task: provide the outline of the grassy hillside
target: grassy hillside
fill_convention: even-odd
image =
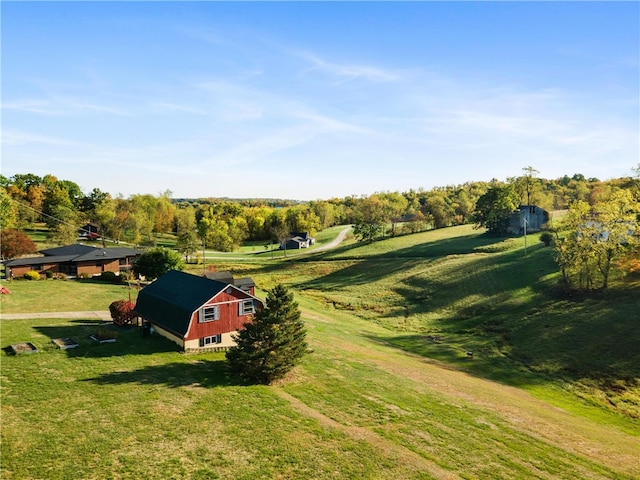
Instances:
[[[640,350],[636,347],[640,332],[640,278],[616,278],[610,290],[568,299],[558,287],[559,276],[551,248],[545,248],[535,235],[529,235],[526,252],[523,238],[502,239],[491,237],[467,225],[390,239],[363,246],[354,243],[330,252],[291,260],[285,264],[249,265],[218,265],[254,275],[260,285],[267,286],[280,282],[293,286],[300,294],[321,304],[330,312],[346,312],[385,327],[390,333],[379,340],[407,351],[453,364],[473,374],[514,385],[534,387],[542,382],[552,382],[605,409],[640,419]],[[469,350],[475,355],[472,362],[466,357]]]
[[[320,479],[329,478],[422,478],[540,478],[631,479],[640,475],[636,455],[640,440],[614,425],[599,422],[565,409],[554,408],[519,389],[504,386],[398,350],[373,340],[389,334],[386,329],[343,313],[325,315],[302,298],[311,346],[314,351],[286,382],[268,387],[245,387],[234,384],[225,373],[222,354],[185,355],[175,351],[173,344],[159,337],[142,337],[137,330],[120,333],[115,344],[95,345],[87,337],[99,324],[88,320],[12,320],[3,326],[3,343],[31,340],[42,350],[37,354],[2,358],[2,453],[3,479],[46,478],[252,479],[261,478]],[[64,352],[47,347],[49,339],[70,335],[81,343],[77,349]]]
[[[278,478],[305,479],[343,478],[450,479],[466,478],[625,479],[639,478],[640,424],[638,420],[638,322],[639,282],[617,280],[610,292],[586,299],[558,297],[551,250],[529,243],[525,258],[522,240],[495,240],[465,226],[392,239],[364,246],[348,245],[333,252],[289,259],[216,264],[217,268],[252,275],[264,289],[280,281],[294,288],[306,322],[313,352],[284,382],[266,387],[237,386],[226,374],[222,354],[183,355],[160,336],[144,337],[136,330],[120,332],[115,344],[97,345],[88,340],[99,321],[47,319],[4,320],[0,323],[2,345],[31,340],[41,351],[34,355],[2,356],[2,478],[235,479]],[[56,295],[55,281],[13,282],[13,309],[28,292],[34,304],[40,287],[42,303],[57,311],[69,296],[84,297],[86,285],[70,281],[65,295]],[[65,352],[50,348],[50,338],[73,336],[81,346]],[[107,298],[87,294],[82,309],[104,310]]]

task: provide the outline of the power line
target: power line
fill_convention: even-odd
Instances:
[[[78,226],[77,224],[73,223],[67,221],[44,212],[34,208],[31,206],[13,198],[9,196],[9,199],[19,205],[39,214],[44,217],[50,218],[60,223],[68,225],[73,227],[82,232],[91,233],[90,231]],[[136,246],[130,243],[118,240],[102,235],[100,236],[107,241],[118,244],[123,243],[121,244]]]

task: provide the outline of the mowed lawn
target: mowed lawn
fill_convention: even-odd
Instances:
[[[1,283],[10,290],[11,294],[3,295],[0,300],[0,313],[23,313],[107,310],[113,301],[130,298],[134,303],[137,297],[138,287],[134,282],[130,284],[112,284],[91,280],[55,280],[51,279],[34,281],[20,279]]]
[[[634,283],[614,290],[612,295],[577,301],[550,297],[555,281],[551,251],[530,242],[525,258],[522,239],[494,240],[466,226],[376,242],[367,246],[347,245],[334,251],[294,259],[232,264],[216,263],[216,267],[252,276],[264,290],[281,281],[293,288],[302,308],[313,353],[283,381],[271,386],[241,386],[227,376],[222,353],[185,355],[160,336],[143,337],[137,328],[118,332],[117,343],[97,345],[88,338],[102,325],[98,321],[49,319],[3,320],[0,324],[3,348],[15,342],[32,341],[40,351],[34,355],[2,356],[2,479],[128,478],[245,479],[263,478],[318,479],[503,478],[640,479],[640,424],[637,418],[637,332],[630,321],[638,301]],[[89,295],[88,284],[69,282],[67,293],[51,290],[56,281],[10,283],[14,312],[19,310],[17,297],[31,297],[33,303],[48,302],[52,310],[104,310],[113,299],[126,298],[129,291],[123,286],[96,285],[106,293]],[[50,339],[67,336],[77,339],[80,347],[64,352],[51,347]],[[83,307],[69,308],[64,296],[84,297]]]
[[[251,265],[226,265],[220,268],[243,268],[264,288],[280,282],[292,287],[302,296],[323,305],[327,312],[348,314],[384,327],[389,332],[378,340],[412,353],[442,361],[476,375],[534,391],[551,383],[602,409],[640,420],[640,350],[636,347],[640,332],[640,277],[613,275],[611,289],[567,298],[559,287],[559,275],[552,248],[544,247],[536,235],[528,235],[526,249],[523,237],[503,239],[487,236],[469,225],[392,238],[366,245],[352,244],[327,253],[294,259],[281,264]],[[467,352],[473,352],[473,363],[467,362]]]
[[[264,478],[318,479],[331,478],[595,478],[636,478],[640,473],[636,455],[640,439],[612,425],[600,424],[538,400],[517,389],[474,377],[441,364],[405,354],[371,339],[385,334],[385,330],[358,318],[323,314],[310,303],[302,301],[313,353],[285,381],[273,386],[239,386],[227,377],[222,354],[185,355],[175,351],[173,344],[157,336],[143,337],[138,329],[119,332],[116,343],[97,345],[87,338],[100,324],[89,320],[11,320],[2,322],[3,345],[29,340],[39,348],[39,353],[2,357],[2,479],[205,478],[247,479]],[[80,343],[78,348],[62,352],[49,346],[49,339],[70,335]]]

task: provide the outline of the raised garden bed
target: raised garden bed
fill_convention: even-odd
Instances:
[[[118,332],[114,331],[113,325],[112,327],[101,326],[96,329],[96,333],[89,336],[94,341],[101,344],[104,343],[114,343],[116,340],[117,335],[118,337]]]
[[[10,353],[17,355],[18,354],[31,353],[35,353],[39,350],[30,342],[24,342],[22,343],[18,343],[10,345],[9,349]]]
[[[51,342],[59,348],[64,350],[78,347],[78,343],[76,341],[69,337],[65,337],[63,338],[58,338],[51,340],[53,341]]]
[[[94,341],[101,344],[106,343],[112,343],[116,342],[116,338],[104,338],[96,334],[97,335],[91,335],[90,338]]]

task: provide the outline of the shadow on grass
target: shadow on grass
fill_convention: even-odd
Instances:
[[[446,362],[471,374],[519,387],[559,380],[585,383],[606,392],[622,394],[640,386],[640,349],[636,346],[640,333],[640,322],[636,319],[639,306],[637,295],[630,292],[623,296],[618,292],[601,292],[579,302],[571,299],[557,300],[544,295],[534,296],[514,310],[497,306],[486,305],[484,310],[478,306],[478,315],[455,316],[438,319],[436,332],[429,334],[392,335],[370,338],[375,341],[424,357]],[[466,352],[473,352],[473,358],[468,358]]]
[[[536,385],[555,381],[578,382],[607,395],[605,402],[616,403],[615,395],[630,397],[629,403],[637,402],[636,390],[640,385],[640,350],[636,347],[640,332],[640,299],[637,288],[618,287],[571,298],[558,296],[549,280],[557,270],[552,251],[538,242],[529,247],[525,256],[522,248],[515,248],[513,240],[477,235],[436,241],[369,256],[352,256],[357,262],[318,278],[295,285],[299,290],[312,289],[328,292],[362,286],[370,293],[361,301],[381,304],[379,319],[388,326],[407,324],[403,319],[428,318],[423,325],[411,324],[416,328],[424,328],[423,333],[399,333],[381,337],[371,336],[371,340],[429,359],[440,361],[473,375],[518,387]],[[396,294],[385,298],[383,291],[367,286],[379,281]],[[448,255],[469,255],[464,262],[446,261]],[[384,278],[393,275],[399,280],[384,284]],[[428,335],[445,337],[436,343]],[[334,260],[351,258],[342,255]],[[332,252],[322,258],[331,259]]]
[[[133,371],[121,372],[112,372],[82,381],[103,385],[116,384],[162,385],[172,388],[186,387],[188,386],[208,388],[240,385],[229,374],[225,360],[212,361],[208,360],[194,360],[190,362],[177,362],[160,365],[151,365]]]
[[[300,263],[317,261],[346,260],[357,260],[357,263],[311,281],[307,281],[303,284],[295,285],[301,289],[312,289],[339,288],[343,286],[362,285],[380,280],[387,276],[408,270],[416,264],[435,260],[450,255],[478,254],[484,248],[504,241],[506,239],[483,234],[443,239],[414,245],[410,247],[369,255],[344,255],[349,251],[356,250],[363,245],[357,244],[340,247],[325,253],[320,253],[299,259]]]
[[[504,310],[508,308],[505,302],[513,298],[514,292],[527,288],[532,292],[539,292],[545,287],[540,282],[541,276],[554,270],[555,266],[549,250],[540,245],[531,248],[527,257],[523,258],[520,251],[501,254],[499,259],[494,256],[482,256],[472,261],[455,266],[447,266],[445,271],[437,276],[424,275],[419,277],[414,276],[398,283],[392,290],[403,298],[396,306],[400,307],[409,306],[412,313],[425,313],[447,308],[454,302],[461,304],[468,304],[464,311],[458,312],[459,319],[490,312],[496,309]],[[527,305],[520,305],[516,302],[512,308],[519,309]],[[468,303],[465,299],[464,294],[473,299]]]
[[[338,259],[343,260],[347,259],[384,258],[394,259],[403,258],[433,258],[448,255],[458,255],[476,253],[487,247],[504,242],[506,237],[498,237],[485,233],[476,234],[447,238],[415,244],[405,248],[392,248],[393,243],[389,243],[389,251],[372,254],[362,254],[348,255],[349,252],[356,251],[371,244],[356,243],[335,248],[325,252],[319,252],[304,258],[311,260],[317,260],[319,256],[324,260]],[[379,240],[373,243],[382,246],[384,242],[390,242],[408,236],[400,236]]]
[[[534,374],[520,363],[500,355],[494,350],[487,347],[485,342],[480,339],[465,339],[455,335],[434,335],[415,334],[411,335],[385,336],[367,336],[371,341],[416,355],[423,358],[428,362],[437,361],[442,368],[452,369],[465,372],[476,377],[483,378],[516,387],[522,387],[534,385],[542,385],[548,382],[549,378],[539,374]]]
[[[66,354],[70,357],[110,357],[128,355],[148,355],[163,352],[179,351],[179,346],[165,338],[158,335],[142,336],[142,328],[134,326],[118,327],[112,324],[106,324],[98,320],[72,320],[66,324],[50,326],[35,326],[34,329],[52,340],[59,338],[71,338],[77,343],[77,347],[65,350]],[[104,331],[115,338],[115,342],[101,344],[92,339],[91,335],[95,335],[100,331]]]

